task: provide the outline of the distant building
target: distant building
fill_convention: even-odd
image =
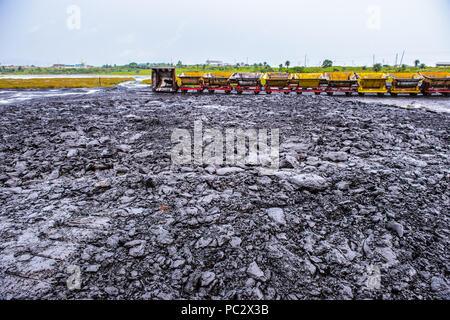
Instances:
[[[17,69],[20,68],[26,69],[35,68],[37,67],[34,65],[0,65],[0,68]]]
[[[55,64],[51,67],[56,68],[86,68],[93,67],[88,65],[87,65],[83,63],[79,64]]]
[[[450,67],[450,62],[437,62],[436,65],[436,67]]]
[[[206,60],[206,64],[209,66],[222,66],[224,65],[222,61],[214,60]]]

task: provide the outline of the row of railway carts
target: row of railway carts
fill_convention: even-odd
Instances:
[[[317,95],[324,93],[331,95],[335,93],[343,93],[349,96],[355,93],[362,95],[369,93],[381,95],[388,93],[393,96],[400,94],[416,95],[420,93],[424,95],[439,94],[450,96],[450,73],[446,72],[390,73],[392,74],[380,73],[332,72],[320,73],[290,73],[274,72],[262,73],[202,72],[186,72],[176,75],[175,68],[152,68],[152,87],[153,91],[165,92],[163,91],[174,92],[179,91],[185,94],[189,91],[208,92],[222,91],[228,93],[234,91],[238,94],[248,91],[257,94],[263,91],[269,94],[273,92],[283,92],[287,94],[294,92],[301,94],[305,92],[311,92]]]

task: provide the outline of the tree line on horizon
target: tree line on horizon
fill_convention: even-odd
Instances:
[[[371,67],[363,66],[354,67],[342,66],[334,66],[333,61],[329,59],[325,59],[320,67],[291,66],[289,59],[284,64],[280,64],[276,67],[272,66],[265,62],[249,64],[242,62],[231,65],[215,66],[204,64],[187,65],[179,61],[175,64],[171,63],[138,63],[134,62],[124,65],[112,65],[106,64],[100,67],[76,68],[37,67],[29,68],[25,68],[20,66],[12,68],[4,66],[0,66],[0,74],[140,74],[144,75],[149,74],[152,67],[175,67],[179,70],[184,71],[231,71],[254,72],[289,72],[293,73],[312,72],[335,71],[351,71],[370,70],[376,72],[384,70],[391,71],[409,71],[433,68],[427,66],[416,59],[413,66],[409,66],[405,64],[396,67],[377,63]]]

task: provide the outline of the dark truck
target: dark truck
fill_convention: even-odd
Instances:
[[[152,77],[151,75],[152,82],[152,91],[157,92],[176,92],[178,89],[176,78],[175,68],[171,67],[152,67]]]

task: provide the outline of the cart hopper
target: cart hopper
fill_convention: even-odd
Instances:
[[[289,79],[291,85],[295,85],[299,87],[304,88],[319,87],[323,82],[321,81],[325,79],[325,78],[322,73],[296,73],[291,75]]]
[[[387,92],[386,82],[388,78],[386,74],[382,73],[357,73],[356,75],[358,79],[359,86],[358,89],[358,93],[375,93],[382,94]]]
[[[212,73],[207,73],[203,75],[203,78],[205,85],[212,86],[220,86],[220,87],[229,85],[230,81],[229,79],[233,73],[231,72],[210,72]]]
[[[273,72],[267,72],[269,73],[265,73],[262,77],[263,81],[267,87],[274,87],[283,88],[287,86],[289,82],[288,82],[290,74],[289,73]]]
[[[394,95],[400,93],[406,93],[415,94],[420,93],[419,84],[423,77],[416,73],[393,73],[389,75],[392,79],[392,82],[390,90],[390,93]]]
[[[261,73],[235,73],[230,77],[230,81],[232,84],[236,84],[241,87],[246,87],[259,86],[260,84],[260,80],[263,74]]]
[[[202,72],[185,72],[178,75],[178,79],[180,86],[198,86],[203,85],[203,77],[204,73]]]
[[[354,72],[327,72],[326,74],[325,72],[325,77],[328,81],[329,88],[330,87],[334,88],[341,87],[350,87],[357,84],[357,80]]]
[[[423,94],[437,93],[441,93],[446,95],[450,95],[450,73],[446,72],[419,72],[419,74],[423,76],[422,89]]]

